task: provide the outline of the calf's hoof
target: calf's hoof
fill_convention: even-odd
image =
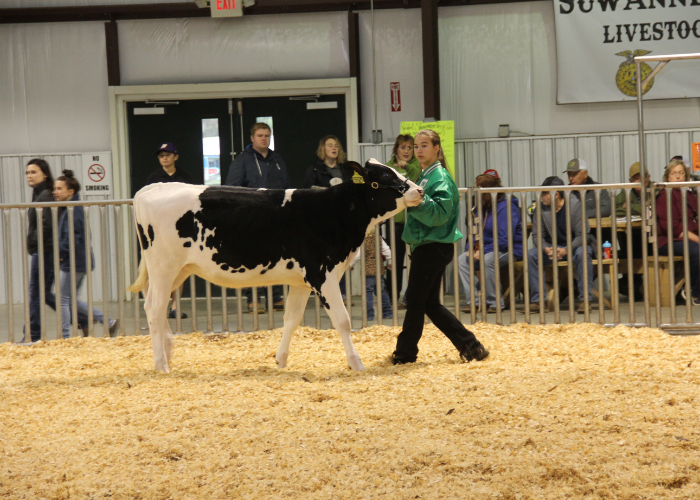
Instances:
[[[277,366],[278,364],[278,369],[284,369],[287,365],[288,357],[288,353],[286,354],[279,354],[276,356]]]
[[[359,357],[360,356],[352,356],[348,358],[348,364],[350,368],[354,371],[361,371],[365,368],[364,367]]]

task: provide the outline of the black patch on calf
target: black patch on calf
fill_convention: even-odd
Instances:
[[[139,223],[137,223],[137,225],[139,236],[141,242],[141,246],[143,251],[147,250],[149,247],[149,241],[143,229],[143,226]]]
[[[347,259],[350,253],[362,245],[367,227],[371,220],[395,209],[401,194],[394,189],[374,189],[368,184],[345,183],[325,190],[295,190],[290,201],[284,203],[285,190],[270,190],[260,191],[246,188],[223,186],[208,187],[198,196],[202,208],[195,213],[189,210],[177,221],[176,226],[180,238],[192,240],[213,250],[212,259],[219,267],[228,266],[233,274],[263,266],[262,274],[282,261],[290,261],[285,266],[292,270],[297,262],[306,281],[319,296],[325,308],[329,309],[329,303],[319,294],[328,272]],[[368,167],[367,179],[388,187],[402,183],[389,167]],[[202,242],[199,237],[208,231],[208,235]],[[387,180],[382,168],[391,173]]]
[[[152,245],[154,241],[155,237],[153,226],[150,223],[148,226],[148,234],[151,244]]]
[[[188,241],[183,244],[183,247],[191,247],[192,243],[193,242]]]

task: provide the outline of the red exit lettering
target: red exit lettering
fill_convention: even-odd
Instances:
[[[235,9],[235,0],[216,0],[217,11],[218,10],[231,10]]]

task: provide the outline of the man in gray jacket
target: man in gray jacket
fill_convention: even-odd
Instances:
[[[553,201],[550,192],[542,193],[541,215],[543,228],[542,235],[542,265],[551,264],[553,260],[561,261],[567,258],[566,209],[566,203],[563,191],[556,191]],[[589,232],[588,219],[583,220],[586,232],[582,233],[581,204],[575,196],[571,196],[569,210],[570,222],[572,258],[578,283],[580,304],[577,311],[582,314],[585,309],[583,280],[585,264],[588,271],[588,282],[589,300],[592,295],[593,289],[593,272],[592,259],[594,255],[595,239]],[[530,310],[535,312],[539,311],[540,294],[538,272],[540,262],[538,262],[538,235],[539,229],[536,211],[532,211],[532,237],[534,245],[528,252],[530,297]],[[564,182],[556,176],[546,178],[541,186],[563,186]],[[556,227],[557,249],[553,249],[553,212],[556,218]],[[587,237],[587,256],[583,252],[583,237]],[[547,294],[546,283],[542,293]]]
[[[586,162],[580,158],[576,158],[568,161],[567,168],[564,172],[568,175],[569,181],[569,185],[580,185],[583,189],[584,185],[601,184],[590,178]],[[595,197],[595,190],[585,190],[585,207],[587,218],[596,218]],[[612,212],[612,206],[609,191],[602,190],[600,196],[600,209],[601,217],[609,217]],[[581,191],[573,191],[572,195],[576,197],[580,203],[581,200]]]

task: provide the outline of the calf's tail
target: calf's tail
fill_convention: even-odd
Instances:
[[[144,258],[142,258],[139,267],[139,272],[137,280],[130,286],[127,290],[134,293],[138,293],[145,287],[148,282],[148,272]]]

